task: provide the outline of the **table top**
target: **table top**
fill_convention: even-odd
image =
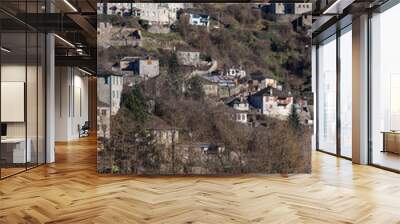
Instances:
[[[380,133],[389,134],[400,134],[400,131],[383,131]]]
[[[18,143],[25,142],[25,138],[4,138],[6,139],[1,139],[1,143]],[[31,140],[29,138],[28,137],[27,141]]]

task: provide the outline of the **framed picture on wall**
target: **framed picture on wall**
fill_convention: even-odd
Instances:
[[[25,108],[25,82],[1,82],[1,122],[24,122]]]

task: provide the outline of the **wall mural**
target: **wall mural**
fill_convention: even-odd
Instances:
[[[127,3],[98,3],[98,10],[98,172],[105,173],[158,175],[163,174],[208,174],[277,173],[311,173],[311,138],[313,123],[313,95],[311,91],[311,35],[309,31],[311,24],[311,3],[273,4]]]

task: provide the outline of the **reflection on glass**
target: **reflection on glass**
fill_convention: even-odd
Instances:
[[[45,162],[45,72],[44,68],[45,62],[45,35],[29,28],[26,24],[0,12],[0,34],[1,56],[0,60],[1,72],[1,130],[2,138],[0,146],[0,177],[3,178],[35,166]],[[5,8],[12,14],[17,14],[21,17],[25,12],[32,13],[42,13],[45,9],[45,0],[36,0],[34,1],[0,1],[0,7]]]
[[[38,147],[37,134],[38,131],[37,126],[38,122],[37,117],[37,101],[38,93],[37,95],[38,87],[37,89],[38,72],[38,68],[37,64],[38,60],[37,52],[38,38],[37,33],[33,32],[27,32],[27,60],[27,76],[26,87],[27,91],[26,98],[27,108],[26,106],[27,114],[27,141],[28,145],[27,149],[31,152],[29,154],[30,158],[27,162],[28,169],[37,165],[37,158],[38,156],[37,151]]]
[[[372,19],[372,70],[371,85],[372,89],[371,96],[372,144],[372,162],[378,165],[398,170],[400,170],[400,107],[399,103],[400,91],[400,64],[398,59],[398,55],[400,51],[399,38],[400,40],[400,32],[393,28],[398,26],[398,21],[400,21],[400,5],[397,5],[392,8],[380,14],[375,15]]]
[[[45,59],[46,55],[45,48],[45,35],[39,32],[38,37],[38,75],[37,80],[38,84],[37,88],[38,92],[38,99],[37,97],[38,103],[37,107],[38,109],[38,132],[37,141],[38,153],[37,160],[38,164],[45,164],[45,98]]]
[[[347,32],[342,34],[340,38],[340,70],[341,68],[340,77],[340,110],[341,132],[341,155],[350,158],[352,157],[352,36],[351,27],[348,27],[351,29]]]
[[[25,99],[27,67],[26,66],[26,33],[1,33],[1,46],[9,51],[2,50],[1,65],[1,121],[3,130],[1,144],[1,169],[2,178],[25,170],[26,162],[30,162],[31,156],[30,145],[31,141],[26,141]]]
[[[318,51],[318,88],[322,91],[318,91],[318,149],[325,151],[332,153],[336,153],[336,41],[334,36],[329,41],[319,46]]]

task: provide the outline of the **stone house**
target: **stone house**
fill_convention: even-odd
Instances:
[[[129,11],[129,3],[101,3],[106,5],[107,11],[106,11],[108,15],[123,15],[124,13],[125,11],[126,13],[128,9]]]
[[[156,24],[163,25],[170,25],[174,23],[177,19],[177,14],[178,10],[185,8],[185,3],[135,3],[99,3],[103,4],[97,11],[104,11],[104,6],[107,10],[105,11],[110,15],[133,16],[139,17],[140,19],[149,21],[150,25]]]
[[[269,87],[261,90],[254,94],[249,96],[249,102],[251,106],[257,109],[261,110],[262,114],[282,119],[286,119],[289,114],[290,114],[291,108],[294,102],[293,96],[291,96],[290,92],[280,90]]]
[[[140,19],[149,21],[150,25],[156,25],[154,24],[163,25],[170,25],[176,22],[177,18],[177,12],[181,9],[185,8],[185,3],[132,3],[132,7],[134,7],[138,10],[140,10],[141,11],[136,14],[140,17]]]
[[[294,3],[294,14],[304,14],[311,13],[312,11],[312,3]]]
[[[261,89],[269,87],[277,89],[278,88],[278,84],[277,80],[270,78],[265,78],[260,81],[260,89]]]
[[[201,64],[200,53],[201,52],[195,51],[177,51],[176,55],[177,55],[178,62],[180,65],[189,66],[194,66],[196,67],[200,65]]]
[[[203,77],[204,82],[206,86],[206,88],[210,88],[207,91],[211,94],[213,94],[209,96],[214,96],[216,88],[217,90],[217,96],[220,98],[225,98],[231,96],[240,92],[240,88],[237,84],[237,80],[231,77],[222,76],[216,75],[212,76],[209,76]],[[203,85],[203,90],[204,88],[204,83]]]
[[[249,102],[248,101],[244,96],[239,96],[241,97],[234,97],[228,98],[228,99],[225,103],[229,106],[233,108],[235,110],[234,117],[235,121],[247,124],[248,122],[248,113],[250,110]]]
[[[171,126],[161,119],[153,116],[145,123],[145,126],[146,130],[152,133],[154,137],[156,144],[162,145],[166,147],[172,146],[173,144],[177,144],[179,141],[179,129]]]
[[[115,72],[109,71],[102,69],[98,69],[97,73],[98,79],[97,83],[98,93],[98,100],[103,102],[104,103],[109,102],[110,106],[110,114],[113,115],[117,114],[120,108],[120,104],[123,87],[123,79],[122,74]]]
[[[109,138],[110,136],[110,120],[111,110],[110,105],[102,101],[98,100],[97,103],[97,136],[100,138]]]
[[[202,14],[193,13],[189,13],[189,23],[190,25],[201,26],[209,27],[210,21],[210,17],[208,15]]]
[[[233,68],[229,68],[226,73],[226,76],[237,78],[241,79],[246,77],[246,71],[243,69],[239,67],[240,68],[236,68],[232,67]]]
[[[155,77],[159,75],[159,60],[157,59],[153,59],[149,56],[146,60],[140,57],[126,57],[122,59],[121,58],[120,65],[121,71],[130,72],[134,75],[138,75],[141,77],[146,79]]]
[[[140,29],[114,26],[110,23],[106,23],[102,22],[98,24],[97,30],[98,38],[98,45],[100,46],[107,47],[107,48],[111,46],[141,46],[142,42],[141,41],[142,37]]]
[[[206,96],[211,97],[218,97],[219,95],[218,93],[219,87],[218,83],[213,82],[207,79],[202,79],[202,82],[203,90]]]
[[[300,28],[305,28],[307,29],[311,27],[312,25],[312,15],[302,15],[292,21],[292,26],[295,31],[298,31],[302,29]]]

